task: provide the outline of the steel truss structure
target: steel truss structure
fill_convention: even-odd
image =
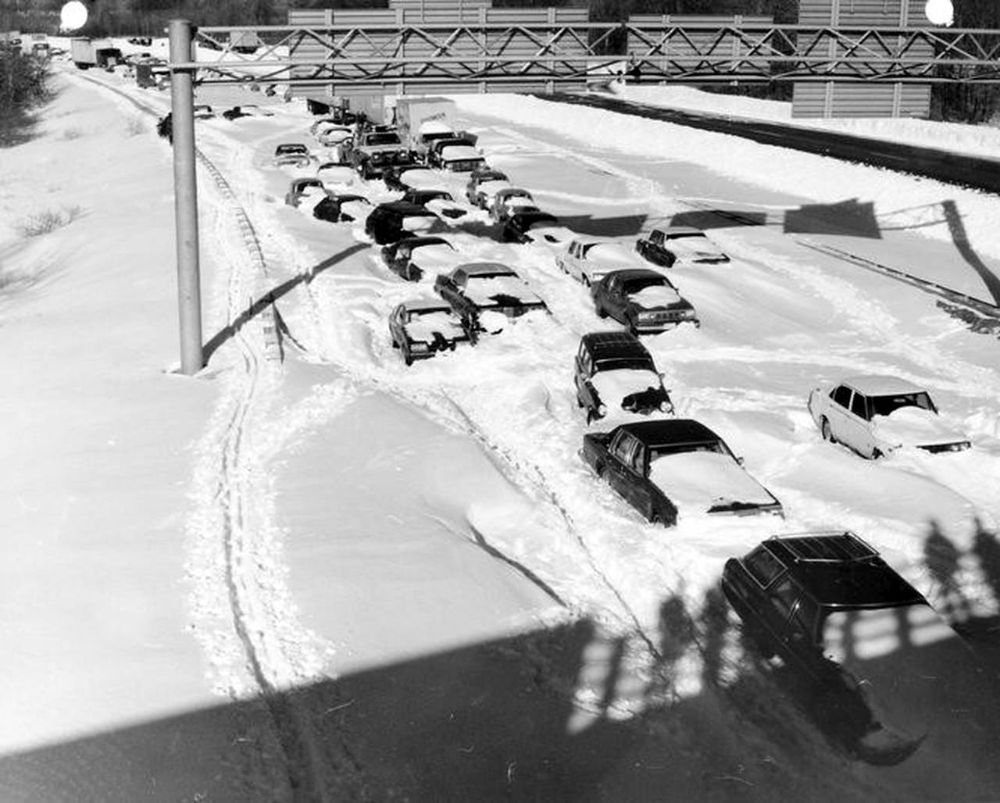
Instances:
[[[277,27],[199,28],[195,41],[217,53],[217,57],[170,64],[172,68],[197,69],[199,83],[295,81],[297,85],[344,84],[375,87],[447,83],[509,85],[532,81],[555,85],[580,84],[590,76],[621,70],[626,57],[628,70],[638,66],[644,79],[694,83],[795,81],[880,82],[957,82],[1000,83],[1000,30],[909,27],[842,27],[760,24],[718,24],[636,25],[628,23],[593,23],[516,25],[487,23],[479,25],[334,25],[327,27]],[[252,31],[266,44],[252,55],[236,52],[229,43]]]

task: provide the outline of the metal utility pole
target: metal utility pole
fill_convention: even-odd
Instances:
[[[193,81],[196,68],[188,67],[176,68],[171,66],[171,121],[174,164],[176,246],[181,356],[181,372],[187,375],[195,374],[204,367],[202,341],[197,195],[193,100]],[[192,48],[192,24],[189,20],[177,19],[169,22],[169,56],[171,65],[191,63],[195,60]]]

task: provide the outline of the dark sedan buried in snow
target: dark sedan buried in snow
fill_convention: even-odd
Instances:
[[[327,191],[327,197],[322,198],[313,209],[313,216],[317,219],[335,223],[342,222],[351,222],[368,216],[373,207],[370,201],[364,196],[350,193],[334,193]]]
[[[655,412],[673,413],[673,406],[650,354],[637,337],[626,331],[590,333],[583,336],[574,363],[574,380],[578,405],[585,410],[588,423],[617,411],[645,415]]]
[[[459,318],[446,302],[436,299],[421,299],[402,303],[393,310],[389,318],[389,331],[393,347],[399,349],[406,365],[411,365],[413,361],[430,358],[442,351],[454,350],[459,342],[468,342],[469,338]]]
[[[511,320],[534,310],[548,311],[545,303],[514,270],[500,263],[488,262],[479,262],[460,265],[447,274],[439,275],[434,283],[435,291],[450,304],[457,314],[462,317],[473,336],[479,332],[497,333],[505,327],[504,317]]]
[[[625,499],[651,522],[671,526],[676,523],[679,511],[686,515],[713,514],[747,515],[761,513],[783,514],[781,503],[742,468],[742,460],[735,457],[723,440],[705,425],[691,419],[663,419],[624,424],[606,433],[587,433],[583,440],[582,458]]]
[[[638,239],[635,246],[637,252],[651,263],[668,268],[678,264],[696,263],[703,264],[727,263],[731,259],[709,240],[701,230],[685,226],[675,226],[651,231],[648,237]]]
[[[365,231],[377,244],[384,245],[421,233],[426,233],[441,225],[440,218],[425,207],[401,201],[393,201],[378,205],[367,218],[365,225]]]
[[[601,318],[609,316],[623,324],[634,334],[648,334],[659,333],[684,323],[700,324],[693,306],[681,296],[669,280],[661,273],[646,269],[628,269],[610,272],[591,286],[591,293],[597,314]]]

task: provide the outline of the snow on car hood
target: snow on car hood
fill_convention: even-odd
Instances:
[[[455,264],[459,256],[453,248],[440,244],[422,246],[414,250],[411,256],[412,262],[426,271],[432,269],[439,269],[451,266]]]
[[[661,285],[657,286],[654,285],[644,288],[638,292],[629,294],[629,299],[639,306],[645,309],[650,309],[668,306],[678,303],[681,299],[677,291],[670,287]]]
[[[480,307],[493,306],[507,306],[510,299],[523,303],[540,303],[541,299],[520,278],[512,276],[502,276],[482,279],[471,279],[462,292]]]
[[[621,403],[624,398],[633,394],[645,392],[650,389],[657,390],[661,384],[659,376],[653,371],[642,369],[615,369],[597,373],[590,380],[601,400],[610,409],[620,407]]]
[[[686,452],[659,457],[651,465],[649,478],[678,508],[681,513],[703,514],[716,507],[726,507],[730,505],[769,505],[775,502],[773,497],[729,456],[714,452]]]
[[[400,181],[403,185],[417,189],[440,189],[445,190],[449,189],[442,182],[441,176],[436,172],[428,169],[416,168],[417,169],[408,170],[401,174]]]
[[[669,239],[665,245],[681,259],[695,260],[702,259],[718,259],[724,257],[724,253],[705,237],[683,237],[675,239]]]
[[[436,312],[422,315],[413,319],[405,325],[405,330],[411,339],[416,342],[430,343],[435,340],[435,336],[439,335],[449,341],[460,336],[464,336],[464,331],[459,322],[451,312]]]
[[[948,427],[936,413],[916,406],[907,406],[895,410],[887,416],[874,416],[871,423],[874,434],[879,438],[887,442],[904,446],[920,446],[967,441],[966,436]]]
[[[438,198],[423,204],[426,208],[438,215],[450,219],[454,219],[465,216],[467,212],[465,208],[453,201]]]
[[[438,218],[432,214],[427,215],[410,215],[403,218],[400,225],[403,230],[411,232],[425,232],[431,229],[437,223]]]
[[[563,226],[541,223],[531,225],[525,233],[525,237],[532,242],[537,243],[551,245],[564,245],[573,239],[577,235],[573,231]]]

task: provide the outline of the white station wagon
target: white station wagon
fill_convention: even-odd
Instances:
[[[927,390],[904,379],[882,375],[865,375],[846,378],[834,385],[814,388],[809,395],[808,408],[825,440],[841,443],[867,458],[875,459],[901,447],[916,447],[930,452],[959,451],[969,448],[971,444],[965,436],[952,430],[943,423]]]

